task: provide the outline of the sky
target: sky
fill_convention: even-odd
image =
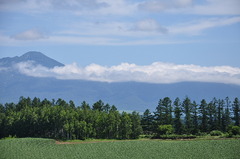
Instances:
[[[129,71],[131,64],[141,68],[140,72],[144,72],[145,66],[149,69],[155,66],[156,69],[164,68],[165,72],[176,73],[175,66],[178,68],[188,67],[183,71],[201,68],[201,72],[206,72],[206,70],[214,70],[209,74],[215,74],[217,68],[222,68],[222,70],[217,69],[221,74],[218,78],[225,79],[223,82],[234,80],[230,83],[240,83],[240,61],[240,0],[143,0],[37,0],[0,0],[0,58],[7,57],[20,56],[29,51],[39,51],[52,58],[71,67],[69,69],[79,68],[78,71],[89,67],[96,66],[95,70],[98,70],[99,66],[105,68],[109,71],[113,66],[119,67],[128,65]],[[155,80],[147,80],[147,82],[160,81],[155,76]],[[215,76],[211,76],[209,81],[214,81]],[[111,76],[104,71],[103,76]],[[104,81],[112,81],[112,74],[111,78]],[[172,68],[166,71],[166,66]],[[192,76],[193,79],[200,74]],[[222,77],[228,76],[227,80]],[[167,81],[178,81],[176,79]],[[47,70],[48,73],[53,70]],[[45,72],[42,76],[46,76]]]

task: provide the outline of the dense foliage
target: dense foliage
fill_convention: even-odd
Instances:
[[[155,112],[151,113],[148,108],[143,114],[142,121],[143,132],[146,134],[150,134],[163,135],[164,131],[166,133],[164,135],[169,135],[169,131],[172,132],[171,125],[174,129],[174,133],[179,135],[184,134],[191,134],[198,135],[214,131],[227,132],[231,134],[240,134],[239,128],[240,118],[240,102],[238,98],[235,98],[233,102],[230,101],[228,97],[225,99],[214,99],[208,103],[204,99],[198,104],[194,101],[192,101],[187,97],[181,102],[179,98],[177,98],[173,101],[168,97],[159,100],[159,103],[157,107]]]
[[[0,105],[0,138],[11,136],[24,137],[38,137],[62,139],[85,139],[89,138],[104,139],[134,139],[139,138],[140,134],[153,135],[158,136],[176,134],[178,139],[182,135],[199,135],[208,133],[213,135],[227,132],[230,135],[240,135],[240,129],[239,125],[240,121],[240,101],[236,97],[232,103],[227,96],[225,100],[215,98],[208,103],[204,99],[198,104],[187,97],[182,101],[178,98],[173,101],[168,97],[159,100],[159,102],[155,112],[151,113],[148,108],[141,116],[136,112],[128,113],[124,112],[120,113],[114,105],[105,104],[100,100],[95,103],[91,106],[84,101],[80,106],[75,106],[74,102],[72,101],[67,102],[61,99],[49,101],[48,99],[41,100],[35,97],[34,99],[21,97],[20,98],[18,103],[7,103],[3,105]]]
[[[46,138],[69,139],[83,139],[90,138],[113,139],[133,139],[138,138],[142,131],[140,117],[138,113],[134,112],[130,114],[125,112],[120,113],[115,106],[110,106],[109,104],[105,104],[100,100],[92,105],[92,109],[86,102],[82,102],[81,106],[76,107],[73,101],[67,102],[61,99],[50,101],[46,99],[41,101],[38,97],[33,99],[21,97],[17,104],[11,103],[6,103],[5,106],[0,105],[0,137],[14,136],[21,137],[42,137]]]
[[[7,159],[20,159],[18,158],[27,159],[86,159],[90,159],[94,158],[101,159],[114,159],[112,158],[121,159],[157,159],[161,158],[166,159],[211,159],[235,159],[239,158],[240,151],[239,147],[240,143],[240,140],[214,140],[180,141],[171,141],[151,140],[140,140],[120,142],[111,142],[89,143],[75,144],[57,145],[54,140],[44,139],[18,138],[16,139],[4,140],[0,140],[0,158]]]

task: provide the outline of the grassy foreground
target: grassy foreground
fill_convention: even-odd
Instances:
[[[89,159],[93,158],[102,159],[100,158],[107,159],[118,158],[127,159],[131,158],[144,159],[148,158],[151,159],[158,158],[164,159],[168,158],[169,159],[201,159],[205,158],[212,159],[236,159],[240,158],[240,140],[203,140],[181,141],[172,141],[150,140],[144,140],[113,142],[115,141],[105,142],[90,143],[70,144],[56,144],[55,140],[47,139],[43,139],[23,138],[21,139],[16,139],[0,140],[0,158],[3,159],[70,159],[74,158],[83,159]]]

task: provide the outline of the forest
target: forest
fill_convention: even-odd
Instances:
[[[67,102],[62,99],[55,100],[41,99],[36,97],[32,99],[29,97],[20,97],[18,103],[10,103],[0,104],[0,138],[11,136],[20,137],[31,137],[50,138],[67,140],[78,139],[82,140],[91,138],[98,139],[137,139],[141,135],[149,135],[158,136],[159,134],[194,135],[208,134],[213,131],[217,131],[225,133],[229,133],[231,128],[235,130],[230,132],[234,135],[240,134],[240,129],[239,125],[240,119],[240,102],[238,98],[236,98],[232,101],[227,97],[224,99],[214,99],[208,103],[204,98],[199,104],[187,97],[181,101],[178,97],[173,101],[168,97],[159,100],[156,110],[152,112],[148,109],[141,115],[138,112],[134,111],[130,113],[118,111],[116,106],[107,104],[100,100],[95,103],[91,106],[84,100],[79,107],[72,101]],[[166,130],[170,130],[169,132],[163,131]]]

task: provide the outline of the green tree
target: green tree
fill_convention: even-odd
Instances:
[[[40,107],[41,106],[41,102],[40,98],[34,97],[34,99],[32,101],[32,106],[35,107]]]
[[[142,118],[141,123],[143,130],[144,134],[151,134],[153,130],[152,131],[153,121],[153,117],[149,109],[146,109],[144,113]]]
[[[6,119],[5,109],[3,105],[1,103],[0,106],[0,139],[4,137],[5,133],[5,119],[6,121],[5,117]]]
[[[58,98],[57,102],[56,100],[56,105],[62,106],[63,108],[67,108],[68,107],[68,103],[64,100],[60,98]],[[51,102],[49,101],[47,102],[48,106]]]
[[[214,99],[208,104],[207,109],[207,113],[209,117],[207,118],[209,118],[208,122],[209,132],[214,130],[218,130],[217,117],[217,100],[216,98],[212,98]]]
[[[201,103],[199,107],[199,111],[200,115],[199,117],[201,121],[200,126],[202,132],[207,132],[208,130],[208,120],[207,107],[208,105],[205,99],[204,98],[201,102]],[[211,119],[212,120],[212,117],[211,115]],[[213,122],[211,121],[211,123]]]
[[[103,106],[103,111],[107,113],[109,113],[110,109],[111,108],[109,104],[107,102],[107,104]]]
[[[158,125],[171,124],[172,124],[172,108],[171,104],[172,102],[170,98],[168,97],[163,98],[165,99],[160,99],[158,105],[156,109],[155,116]]]
[[[192,105],[191,100],[187,97],[186,97],[183,102],[182,104],[183,112],[185,115],[185,123],[186,133],[189,134],[190,134],[193,128],[192,115]]]
[[[165,121],[166,119],[165,124],[169,124],[172,125],[173,124],[172,111],[173,113],[172,108],[172,102],[170,98],[169,97],[165,97],[163,100],[163,104],[165,107]]]
[[[89,104],[85,101],[82,102],[80,107],[82,108],[80,109],[86,110],[90,110],[90,108]]]
[[[197,106],[198,106],[196,102],[194,101],[193,100],[192,107],[192,115],[193,127],[192,134],[197,134],[199,131],[198,116],[198,110]]]
[[[87,137],[87,123],[85,121],[81,121],[77,120],[74,122],[74,132],[75,130],[74,134],[76,135],[76,139],[78,139],[85,140]]]
[[[235,126],[240,126],[240,103],[238,98],[235,98],[234,102],[233,103],[233,111],[234,117],[233,118],[235,122]]]
[[[110,109],[110,111],[112,111],[116,112],[117,111],[117,107],[113,105],[112,105]]]
[[[74,109],[75,108],[75,104],[71,99],[69,102],[69,106]]]
[[[92,109],[94,110],[103,111],[104,106],[104,102],[103,104],[102,100],[99,100],[99,101],[93,104],[93,108]]]
[[[181,117],[182,115],[182,111],[180,107],[181,106],[180,99],[178,98],[176,98],[174,102],[174,106],[175,106],[174,110],[174,114],[175,118],[174,119],[174,123],[175,133],[180,134],[184,133],[183,132],[183,126]]]
[[[135,111],[133,111],[131,115],[130,115],[132,123],[132,128],[131,139],[135,139],[139,138],[140,134],[142,134],[141,119],[139,114]]]
[[[224,113],[223,112],[224,100],[219,99],[217,103],[217,129],[221,131],[223,131],[223,128],[224,116],[223,117]]]
[[[26,108],[24,107],[30,106],[32,102],[30,98],[28,98],[30,97],[26,98],[22,96],[19,98],[19,101],[17,105],[16,106],[17,111],[21,111],[21,109]]]
[[[156,110],[154,113],[155,125],[156,130],[158,126],[159,125],[163,125],[164,123],[164,112],[163,101],[161,98],[158,103],[158,107],[157,105]]]
[[[130,139],[132,132],[132,122],[130,117],[128,113],[124,112],[123,112],[121,116],[120,132],[120,135],[121,139]]]
[[[223,113],[224,118],[223,122],[222,126],[223,124],[223,131],[226,132],[228,127],[228,126],[232,124],[230,114],[230,103],[231,103],[228,96],[227,98],[226,96],[225,100],[226,106]]]

